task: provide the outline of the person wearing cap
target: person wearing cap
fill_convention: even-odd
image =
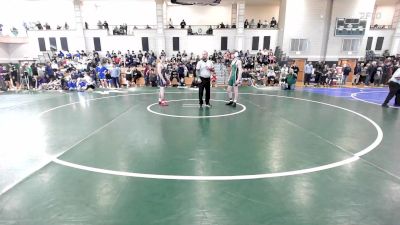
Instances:
[[[198,74],[200,79],[199,80],[199,104],[201,109],[203,105],[203,96],[204,88],[206,92],[206,96],[205,101],[206,107],[210,108],[211,107],[210,100],[210,80],[211,74],[214,70],[214,67],[212,61],[208,59],[208,52],[204,51],[202,55],[202,60],[198,61],[197,65],[196,66],[196,74]]]
[[[236,108],[236,104],[238,99],[239,92],[238,94],[238,87],[240,84],[241,79],[242,75],[242,63],[239,57],[239,56],[238,52],[235,52],[235,53],[231,55],[233,60],[232,59],[231,67],[231,71],[228,83],[227,93],[228,91],[229,102],[225,105],[230,105]],[[232,87],[233,88],[233,92],[235,93],[232,93]]]
[[[388,104],[391,99],[396,95],[394,107],[400,107],[400,69],[397,69],[390,79],[388,84],[389,86],[389,92],[383,104],[382,103],[382,107],[389,107]]]

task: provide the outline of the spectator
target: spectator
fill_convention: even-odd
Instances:
[[[297,75],[298,75],[299,69],[299,68],[295,63],[290,67],[292,68],[294,73]]]
[[[381,66],[378,66],[377,69],[377,71],[374,76],[374,86],[379,87],[381,82],[381,80],[383,76],[383,70]]]
[[[172,20],[170,17],[169,22],[169,29],[174,29],[173,22],[172,24]]]
[[[268,28],[268,21],[266,19],[263,24],[263,28]]]
[[[387,84],[388,80],[393,73],[393,65],[390,59],[386,61],[383,68],[383,73],[382,84],[385,85]]]
[[[97,77],[99,78],[100,82],[100,87],[102,87],[107,88],[108,86],[107,82],[106,81],[106,73],[108,70],[102,62],[96,69]]]
[[[108,21],[104,21],[103,25],[104,29],[107,29],[105,30],[109,31],[109,24],[106,22]]]
[[[68,26],[67,22],[65,22],[64,29],[67,30],[69,29],[69,24]]]
[[[361,63],[357,63],[357,64],[354,69],[354,75],[352,80],[352,84],[353,86],[358,84],[359,82],[362,68],[360,64]]]
[[[120,81],[119,83],[120,75],[120,69],[118,65],[119,64],[113,63],[111,72],[111,76],[113,83],[115,87],[116,88],[120,88]]]
[[[36,25],[38,29],[39,30],[43,30],[43,27],[39,21],[38,21]]]
[[[207,29],[206,34],[211,35],[213,34],[213,30],[211,25],[208,30]]]
[[[288,87],[287,89],[290,90],[295,90],[295,87],[297,79],[297,75],[294,71],[293,69],[289,69],[289,72],[287,76],[286,75],[286,80]]]
[[[347,79],[351,71],[352,71],[350,66],[347,64],[345,64],[343,70],[342,85],[344,85],[345,87],[347,80]]]
[[[184,29],[186,25],[186,23],[183,19],[181,23],[180,22],[181,29]]]
[[[247,19],[246,19],[244,23],[244,28],[249,28],[249,23]]]
[[[259,22],[257,24],[257,28],[262,28],[262,23],[260,19]]]
[[[221,22],[220,27],[222,29],[226,28],[224,27],[226,26],[222,23],[224,22]]]
[[[326,83],[329,71],[329,69],[328,65],[325,64],[323,69],[322,72],[320,80],[320,85],[324,86],[328,83]]]
[[[273,28],[277,27],[277,22],[274,17],[272,17],[270,25],[271,28]]]
[[[51,81],[53,81],[55,78],[53,69],[50,62],[48,62],[45,68],[45,74],[47,78]]]
[[[97,24],[98,28],[99,29],[103,29],[103,23],[99,20]]]
[[[254,29],[255,28],[256,28],[255,22],[253,18],[250,23],[250,28]]]
[[[132,70],[130,66],[129,65],[125,73],[126,83],[127,81],[127,87],[130,87],[132,83],[133,76],[132,75]]]
[[[188,31],[188,35],[193,35],[193,32],[191,27],[189,24]]]
[[[323,72],[324,67],[324,63],[320,61],[316,64],[315,75],[315,80],[316,86],[319,86],[321,77]]]
[[[280,71],[281,77],[286,77],[289,72],[289,69],[286,65],[285,63],[284,65],[281,69]]]
[[[89,28],[88,29],[88,24],[89,23],[85,22],[85,29],[88,30]]]
[[[157,87],[157,73],[156,75],[155,71],[153,67],[150,71],[149,77],[150,83],[152,87]]]
[[[310,85],[310,82],[311,76],[313,72],[313,66],[311,62],[309,62],[309,63],[305,65],[304,74],[305,72],[304,86]]]
[[[50,25],[46,22],[44,26],[46,30],[51,30],[51,29]]]
[[[142,73],[139,71],[137,67],[134,67],[134,68],[133,72],[132,72],[135,85],[137,85],[137,80],[141,78],[142,77]]]
[[[377,71],[377,68],[376,63],[374,60],[370,65],[367,70],[367,76],[365,81],[365,85],[368,86],[369,86],[370,82],[374,83],[373,82],[373,80],[375,75]]]
[[[119,34],[119,30],[117,26],[115,26],[113,30],[113,35],[115,35]]]
[[[269,85],[273,86],[275,84],[276,74],[274,70],[274,69],[273,65],[269,65],[271,66],[268,66],[267,79],[267,85]]]
[[[370,64],[362,64],[361,68],[360,77],[359,83],[361,83],[362,82],[365,86],[366,82],[368,75],[368,69],[370,66]]]

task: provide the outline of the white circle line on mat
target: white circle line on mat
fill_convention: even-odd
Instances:
[[[297,170],[288,171],[284,172],[268,173],[248,175],[213,176],[196,176],[174,175],[152,174],[121,171],[111,170],[87,166],[69,162],[56,158],[51,159],[53,162],[61,165],[81,170],[104,174],[131,177],[152,179],[175,180],[204,181],[222,181],[245,180],[260,179],[278,177],[290,176],[311,173],[334,168],[348,164],[358,160],[362,156],[374,150],[381,142],[383,138],[383,132],[380,126],[370,118],[362,114],[346,108],[322,102],[312,100],[293,97],[277,95],[250,93],[241,93],[241,95],[266,96],[298,100],[315,103],[328,106],[346,111],[356,115],[366,120],[373,125],[377,132],[376,139],[368,146],[355,154],[351,157],[340,161],[315,167]],[[120,95],[94,99],[90,99],[89,101],[120,96],[141,95],[140,92],[136,94]],[[39,115],[43,115],[44,113],[52,111],[53,109],[51,109],[39,114]],[[78,102],[64,105],[66,106],[78,103]],[[54,108],[54,109],[64,107],[65,106],[59,106]],[[179,93],[183,94],[185,92],[171,92],[174,93]],[[155,93],[142,93],[145,94],[157,94]],[[219,93],[226,93],[224,92],[216,92]]]
[[[147,108],[148,111],[154,114],[162,116],[177,118],[195,119],[208,118],[218,118],[236,115],[241,113],[245,111],[246,110],[246,106],[242,104],[238,103],[236,104],[242,107],[243,108],[239,111],[231,113],[218,115],[200,116],[191,116],[175,115],[157,112],[150,108],[154,106],[159,104],[157,103],[156,103],[149,105]],[[177,100],[169,100],[168,102],[190,101],[198,101],[198,99],[181,99]],[[222,100],[218,100],[210,99],[210,101],[225,102],[227,101]],[[172,106],[168,106],[166,107],[170,107]]]
[[[362,94],[377,93],[388,93],[388,91],[363,91],[359,92],[353,93],[351,94],[351,98],[352,98],[356,100],[371,104],[378,105],[380,106],[381,104],[374,102],[368,101],[357,97],[358,94]],[[400,109],[399,107],[389,106],[391,108]]]

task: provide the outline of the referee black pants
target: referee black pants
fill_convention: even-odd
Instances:
[[[400,104],[400,84],[396,83],[397,82],[390,81],[389,84],[389,92],[387,97],[384,102],[384,104],[388,104],[391,99],[395,96],[396,96],[395,103],[396,106],[399,106]]]
[[[199,104],[202,105],[203,105],[203,96],[204,88],[206,91],[206,96],[205,101],[206,105],[209,105],[210,103],[210,78],[208,78],[200,77],[201,81],[201,83],[199,85]]]

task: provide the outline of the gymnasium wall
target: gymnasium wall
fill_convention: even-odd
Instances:
[[[321,59],[323,56],[321,49],[325,40],[323,38],[325,31],[327,15],[326,11],[330,0],[281,0],[286,1],[285,23],[283,28],[283,36],[284,36],[282,48],[284,52],[288,54],[292,58],[307,58],[314,61]],[[290,51],[291,39],[307,39],[309,47],[307,51],[300,52]]]
[[[373,37],[372,46],[372,50],[377,54],[381,54],[386,50],[390,50],[392,40],[395,30],[370,30],[368,36],[369,37]],[[384,38],[382,48],[382,50],[376,50],[376,44],[379,36]],[[362,49],[366,49],[366,42],[365,45],[361,46]]]
[[[94,50],[94,44],[93,37],[100,37],[101,46],[102,50],[101,52],[112,51],[112,50],[124,52],[128,50],[133,50],[136,52],[142,49],[142,37],[149,37],[149,50],[156,50],[156,30],[140,30],[134,31],[134,35],[123,35],[111,36],[106,34],[108,33],[104,30],[85,30],[85,41],[87,50],[92,51]]]
[[[266,5],[258,4],[260,5],[247,5],[246,4],[245,17],[250,23],[251,19],[254,19],[256,24],[260,19],[263,23],[265,19],[266,21],[267,19],[268,23],[271,21],[272,16],[273,18],[274,16],[277,21],[279,18],[279,5],[268,4]]]
[[[375,4],[375,0],[351,0],[353,1],[345,0],[334,0],[332,8],[332,17],[330,29],[326,60],[334,60],[340,58],[360,58],[365,56],[365,48],[368,36],[369,36],[369,28],[371,20],[369,18],[367,21],[367,29],[364,36],[357,37],[361,40],[360,50],[357,52],[346,52],[342,51],[342,45],[344,37],[340,37],[338,36],[334,36],[334,31],[336,20],[336,18],[359,18],[361,13],[372,14],[374,9]],[[356,38],[354,37],[345,37],[346,38]]]
[[[0,43],[0,62],[8,62],[9,60],[8,48],[8,44],[2,43]]]
[[[167,25],[170,18],[171,18],[174,25],[179,25],[183,18],[188,25],[216,25],[222,23],[231,25],[231,11],[232,7],[229,3],[229,5],[222,5],[210,7],[206,6],[192,6],[172,5],[168,5],[166,15],[167,13]]]
[[[395,6],[387,5],[383,5],[381,6],[377,6],[375,18],[373,26],[374,24],[383,25],[390,25],[392,24],[392,20],[394,16],[395,10]]]
[[[155,0],[149,1],[142,0],[138,1],[120,0],[107,1],[101,0],[93,0],[89,1],[83,1],[81,8],[83,17],[83,21],[89,22],[89,27],[95,26],[100,19],[103,23],[105,20],[111,25],[120,25],[124,23],[131,25],[156,25],[156,4]]]
[[[259,37],[258,49],[262,49],[264,36],[271,36],[270,48],[274,50],[278,43],[278,38],[282,38],[282,50],[292,58],[306,58],[315,62],[325,57],[323,46],[327,44],[326,60],[335,61],[339,58],[364,58],[367,40],[369,36],[373,37],[372,50],[375,50],[376,41],[378,37],[384,37],[383,48],[375,53],[381,53],[392,46],[394,30],[368,30],[365,35],[361,38],[360,51],[350,53],[341,51],[344,37],[334,36],[334,27],[337,17],[355,18],[359,17],[361,12],[372,13],[376,0],[282,0],[285,10],[279,7],[272,5],[246,5],[246,16],[251,15],[256,19],[265,14],[280,13],[278,22],[285,22],[281,30],[246,29],[244,33],[244,50],[251,50],[253,42],[253,37]],[[126,36],[109,36],[105,30],[86,30],[82,31],[72,29],[67,31],[63,30],[57,31],[28,31],[29,44],[10,44],[0,43],[0,60],[16,60],[26,58],[37,58],[40,53],[37,38],[41,37],[45,39],[46,49],[50,50],[49,37],[56,38],[57,48],[61,49],[60,37],[67,37],[69,50],[73,52],[86,49],[90,51],[94,49],[93,37],[101,37],[102,51],[113,50],[137,50],[142,49],[142,37],[149,37],[149,49],[157,51],[157,30],[135,30],[133,34]],[[109,24],[126,22],[124,18],[134,21],[138,18],[146,18],[150,25],[155,24],[156,16],[155,1],[137,0],[141,3],[125,0],[107,1],[103,0],[83,1],[82,9],[84,18],[91,22],[96,23],[99,15],[106,19],[110,17]],[[227,49],[235,49],[235,43],[237,38],[236,29],[214,30],[214,36],[188,36],[187,31],[178,29],[173,30],[165,29],[161,41],[165,36],[165,49],[168,55],[175,53],[172,49],[172,37],[180,37],[180,49],[200,55],[203,50],[212,51],[221,49],[221,37],[228,37]],[[192,6],[166,6],[167,18],[172,17],[174,24],[179,23],[184,17],[188,24],[215,24],[215,21],[227,23],[231,20],[231,4],[214,7]],[[290,42],[292,38],[303,38],[309,40],[309,47],[307,51],[301,52],[290,52]],[[68,11],[73,12],[72,0],[59,0],[60,5],[67,8],[57,19],[64,20],[64,15],[69,15]],[[54,4],[49,0],[32,1],[22,0],[14,0],[19,3],[26,2],[29,7],[32,2],[41,3],[32,7],[43,7],[43,4]],[[124,8],[119,15],[114,15],[116,10]],[[392,53],[399,53],[399,49],[391,49]],[[326,32],[329,20],[330,24],[329,34]],[[27,14],[27,18],[36,18]],[[139,7],[145,10],[134,10]],[[69,26],[74,27],[72,21]],[[332,3],[332,16],[330,9]],[[17,18],[10,18],[17,21]],[[383,6],[378,6],[378,10]],[[0,18],[4,15],[0,13]],[[71,21],[74,16],[70,16]],[[149,20],[154,20],[153,24]]]
[[[57,25],[64,25],[66,21],[73,30],[75,27],[73,0],[42,0],[38,1],[26,0],[11,0],[9,1],[5,1],[1,3],[0,23],[4,24],[3,31],[3,35],[10,34],[10,30],[13,26],[17,28],[20,32],[25,29],[23,29],[23,23],[34,22],[40,21],[43,25],[47,22],[54,30]]]

